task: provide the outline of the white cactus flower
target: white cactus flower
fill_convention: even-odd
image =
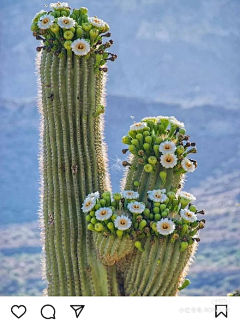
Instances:
[[[99,28],[104,26],[105,24],[105,22],[103,20],[96,17],[89,17],[88,19],[89,23],[90,23],[94,26]]]
[[[177,163],[177,159],[176,155],[175,155],[171,153],[165,153],[167,154],[163,154],[160,158],[160,162],[164,168],[173,168]]]
[[[68,3],[66,2],[59,2],[55,3],[50,3],[49,7],[53,9],[60,9],[69,7]]]
[[[62,16],[64,17],[59,17],[57,21],[58,25],[62,28],[66,29],[70,29],[75,26],[75,22],[76,24],[75,20],[69,17]]]
[[[52,25],[54,21],[54,17],[53,16],[49,14],[44,14],[46,15],[41,16],[39,21],[38,22],[38,27],[41,29],[47,29]]]
[[[197,217],[195,213],[187,209],[182,209],[180,212],[181,217],[185,220],[190,221],[188,222],[193,222],[197,220]]]
[[[162,142],[159,146],[159,151],[163,154],[170,153],[174,153],[176,149],[176,145],[171,141],[166,141]]]
[[[96,219],[102,221],[106,220],[110,218],[112,216],[113,212],[110,208],[106,207],[103,207],[99,209],[95,212]]]
[[[137,122],[139,123],[135,123],[130,126],[130,130],[132,131],[136,131],[141,130],[148,125],[144,122]]]
[[[120,230],[126,230],[130,228],[132,224],[132,221],[126,216],[124,215],[120,215],[122,216],[118,216],[114,221],[114,224],[117,229]]]
[[[159,233],[159,234],[164,235],[168,235],[172,233],[175,229],[175,225],[173,221],[167,218],[164,218],[157,222],[156,227],[156,228]]]
[[[163,203],[167,198],[167,197],[162,191],[162,190],[152,190],[151,193],[148,194],[150,200],[154,201],[155,202],[159,202]],[[166,189],[162,189],[164,190]]]
[[[122,197],[126,199],[137,199],[139,197],[139,193],[131,190],[124,190],[121,194]]]
[[[189,158],[185,158],[181,161],[181,165],[183,169],[187,172],[194,172],[196,168],[193,162],[188,159]]]
[[[83,212],[87,213],[87,212],[91,211],[91,210],[96,204],[96,199],[91,197],[87,197],[84,201],[83,206],[82,204],[82,208]]]
[[[190,201],[193,201],[197,199],[190,193],[184,191],[180,191],[179,196],[180,197]]]
[[[137,213],[141,214],[144,210],[145,209],[145,205],[141,203],[134,201],[136,202],[132,202],[127,205],[129,206],[127,206],[129,211],[133,213]]]
[[[86,40],[82,39],[78,39],[74,41],[73,41],[71,45],[72,51],[77,55],[83,56],[87,54],[90,50],[90,45]]]

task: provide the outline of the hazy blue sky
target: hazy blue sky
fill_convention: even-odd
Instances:
[[[191,107],[204,105],[223,106],[229,108],[240,108],[240,93],[239,89],[240,71],[240,1],[236,0],[130,0],[103,0],[78,1],[74,0],[68,3],[72,7],[88,6],[90,15],[97,15],[109,22],[115,43],[111,50],[118,54],[118,60],[109,66],[108,94],[140,98],[150,101],[156,101],[168,104],[178,104],[184,107]],[[37,43],[31,34],[30,29],[31,20],[35,13],[41,10],[46,2],[42,0],[13,0],[3,3],[1,35],[5,42],[1,44],[2,96],[8,100],[20,101],[25,100],[32,100],[36,95],[36,82],[34,61]]]

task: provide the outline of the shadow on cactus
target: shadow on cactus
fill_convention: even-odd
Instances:
[[[151,117],[132,124],[128,133],[121,141],[129,147],[122,152],[131,154],[123,164],[126,168],[119,193],[112,193],[108,169],[107,153],[103,135],[105,103],[106,62],[115,60],[117,56],[107,50],[113,44],[112,40],[104,41],[104,37],[110,37],[108,24],[95,16],[89,17],[87,8],[71,9],[67,3],[50,4],[50,11],[41,11],[33,18],[31,30],[36,38],[43,44],[37,48],[38,53],[36,61],[39,77],[39,111],[41,115],[40,140],[41,200],[40,205],[40,217],[44,255],[43,260],[43,273],[47,282],[46,294],[50,296],[172,296],[176,295],[190,283],[185,278],[199,240],[199,230],[204,228],[205,220],[199,220],[196,215],[205,214],[193,205],[194,196],[182,190],[185,174],[196,170],[197,162],[188,156],[196,152],[195,143],[190,142],[182,123],[173,117]]]

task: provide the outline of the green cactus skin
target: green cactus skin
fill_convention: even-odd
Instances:
[[[142,126],[145,130],[137,128],[129,131],[129,135],[124,137],[123,142],[129,145],[130,157],[123,163],[127,167],[121,185],[122,191],[131,190],[139,194],[138,205],[146,209],[146,215],[136,214],[129,209],[135,200],[127,200],[122,195],[116,194],[110,199],[111,186],[108,170],[107,148],[103,139],[106,71],[105,64],[107,60],[114,61],[117,56],[105,51],[114,42],[110,41],[103,44],[103,37],[108,37],[109,26],[103,21],[95,17],[88,20],[87,8],[80,8],[67,18],[73,26],[66,36],[65,29],[59,28],[59,18],[65,10],[70,14],[69,7],[61,11],[58,3],[53,11],[38,13],[33,20],[31,28],[36,39],[42,41],[45,45],[37,48],[38,54],[36,62],[39,78],[39,111],[41,116],[40,137],[41,202],[40,211],[44,257],[43,262],[43,273],[47,283],[46,294],[50,296],[173,296],[178,295],[197,247],[198,238],[193,238],[204,225],[206,220],[196,221],[197,209],[193,205],[188,216],[181,216],[179,211],[188,205],[176,193],[181,191],[184,183],[184,174],[196,170],[196,161],[187,158],[188,163],[183,163],[188,154],[197,152],[195,148],[187,151],[187,147],[196,145],[188,142],[184,145],[183,141],[188,140],[183,125],[173,117],[148,118],[133,126]],[[174,167],[167,168],[161,159],[160,143],[172,140],[176,150]],[[168,217],[175,228],[167,235],[156,230],[157,222]],[[150,201],[148,191],[164,189],[166,201],[154,204],[155,199]],[[90,211],[83,206],[88,196],[98,191],[99,195],[91,201],[96,201]],[[97,215],[97,210],[103,207],[102,215],[111,210],[111,221]],[[86,52],[82,55],[76,46],[79,41],[85,46]],[[94,18],[93,26],[87,22]],[[167,129],[170,120],[171,126]],[[40,20],[45,15],[44,21]],[[193,215],[195,220],[191,221]]]

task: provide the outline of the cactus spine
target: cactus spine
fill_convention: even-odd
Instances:
[[[52,12],[41,11],[34,17],[31,28],[36,39],[43,41],[43,46],[38,47],[37,65],[39,73],[39,109],[41,116],[41,149],[40,166],[42,174],[41,216],[45,257],[45,273],[48,286],[47,294],[51,296],[64,295],[88,296],[93,295],[115,296],[120,295],[159,295],[176,295],[185,285],[180,288],[197,245],[199,229],[204,227],[204,221],[197,220],[197,209],[189,202],[195,199],[192,195],[182,192],[184,174],[195,170],[196,162],[187,158],[187,154],[196,152],[195,148],[187,149],[195,144],[189,143],[182,124],[173,117],[159,117],[147,118],[132,125],[127,136],[123,137],[123,143],[129,145],[130,158],[122,164],[127,166],[121,193],[112,194],[108,170],[106,148],[103,137],[104,94],[107,68],[105,64],[107,60],[114,61],[117,56],[106,51],[113,43],[111,39],[103,45],[103,37],[110,37],[109,26],[103,21],[95,17],[88,17],[86,8],[74,9],[72,12],[66,3],[51,4]]]

